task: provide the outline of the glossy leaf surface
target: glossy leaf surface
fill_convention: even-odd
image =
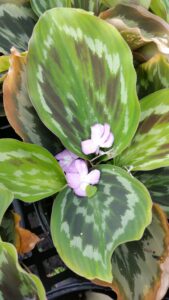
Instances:
[[[44,124],[59,137],[64,146],[79,156],[84,157],[81,151],[81,141],[90,138],[91,126],[97,123],[109,123],[115,137],[115,141],[110,156],[115,156],[125,148],[129,144],[138,124],[139,112],[139,105],[136,94],[135,87],[135,72],[133,67],[131,54],[126,44],[116,30],[108,25],[107,23],[84,11],[66,8],[58,8],[46,12],[40,19],[35,29],[29,44],[28,61],[28,81],[29,93],[31,100]],[[41,46],[39,49],[39,42]]]
[[[24,271],[19,265],[16,251],[13,245],[0,241],[0,276],[1,274],[0,281],[0,299],[4,300],[8,299],[27,300],[25,299],[33,300],[37,299],[38,300],[45,300],[46,298],[44,289],[42,284],[40,280],[34,275],[29,274]]]
[[[54,156],[63,149],[63,148],[60,142],[46,127],[41,121],[38,116],[31,102],[27,91],[26,74],[26,69],[27,57],[20,54],[17,50],[13,48],[10,58],[10,69],[6,78],[4,82],[3,88],[3,92],[4,104],[5,112],[9,122],[16,132],[24,141],[36,144],[44,147],[50,151]]]
[[[97,167],[101,172],[101,178],[97,187],[97,191],[92,198],[82,197],[78,197],[68,188],[64,189],[56,198],[53,207],[51,221],[51,230],[54,243],[60,256],[68,267],[80,275],[89,279],[98,279],[111,282],[113,277],[112,273],[111,258],[113,252],[118,245],[127,241],[140,239],[146,226],[151,222],[151,199],[148,192],[142,184],[123,170],[117,167],[109,165],[104,165]]]
[[[169,64],[168,60],[164,55],[156,54],[155,56],[146,62],[140,65],[137,69],[137,80],[138,94],[140,98],[142,98],[154,92],[164,88],[169,88]]]
[[[14,140],[10,139],[0,139],[0,183],[7,188],[13,192],[16,198],[26,201],[31,202],[42,199],[59,191],[64,187],[65,183],[65,178],[63,173],[59,165],[56,160],[48,151],[41,147],[36,145],[28,144]]]
[[[31,9],[29,4],[27,4],[23,5],[14,3],[10,3],[10,1],[5,1],[5,3],[1,4],[0,2],[0,53],[1,51],[4,55],[5,54],[9,53],[12,46],[16,47],[18,50],[23,51],[27,50],[28,44],[28,42],[32,33],[33,28],[35,24],[35,17],[32,10]]]
[[[163,89],[149,95],[141,100],[141,114],[140,123],[138,129],[134,138],[130,146],[123,152],[119,158],[116,163],[119,165],[128,167],[132,170],[150,170],[166,166],[169,166],[169,101],[169,89]]]
[[[169,258],[168,245],[169,247],[169,235],[167,219],[162,211],[158,206],[153,209],[153,217],[152,222],[145,231],[141,240],[124,244],[118,247],[115,251],[112,257],[112,268],[114,276],[113,288],[115,289],[118,295],[117,299],[120,300],[160,300],[164,297],[168,287],[165,283],[167,283],[167,271],[163,271],[164,267]]]

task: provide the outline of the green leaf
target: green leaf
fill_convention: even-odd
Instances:
[[[156,54],[156,55],[146,62],[142,64],[139,65],[137,69],[137,79],[138,93],[140,98],[142,98],[158,90],[165,88],[169,88],[169,79],[168,81],[169,75],[169,64],[168,59],[164,55]]]
[[[110,156],[115,156],[123,150],[130,142],[137,128],[139,115],[139,105],[136,94],[135,84],[135,74],[130,51],[124,41],[116,30],[100,19],[84,11],[66,8],[58,8],[46,12],[40,19],[35,29],[29,44],[28,61],[28,89],[31,100],[41,119],[46,126],[59,137],[64,146],[81,157],[85,157],[81,150],[81,141],[91,138],[90,137],[91,126],[97,123],[109,123],[115,137],[115,141]]]
[[[107,22],[111,24],[117,28],[130,47],[134,52],[135,57],[140,60],[145,61],[152,57],[155,53],[161,53],[167,56],[169,53],[169,24],[160,18],[155,15],[151,13],[143,7],[135,5],[128,4],[121,4],[113,8],[106,11],[101,14],[101,18],[107,20]]]
[[[140,5],[148,9],[150,5],[151,1],[152,0],[103,0],[103,4],[104,2],[107,6],[112,7],[114,7],[119,4],[133,4]]]
[[[153,210],[153,217],[152,222],[145,231],[141,240],[120,245],[115,251],[112,257],[112,268],[114,276],[113,287],[116,291],[119,300],[147,300],[163,299],[168,287],[168,278],[167,268],[168,270],[167,262],[169,258],[168,250],[169,244],[169,235],[167,219],[158,206],[155,206]],[[164,268],[165,263],[166,267]]]
[[[35,275],[28,274],[22,269],[18,263],[17,254],[15,249],[13,245],[0,241],[0,299],[12,299],[23,300],[27,299],[32,300],[46,300],[45,291],[41,282]]]
[[[10,66],[10,70],[4,82],[3,87],[3,92],[4,104],[5,112],[9,122],[19,136],[26,142],[37,144],[44,147],[49,150],[52,154],[56,155],[58,152],[62,151],[63,147],[60,142],[59,139],[46,128],[39,118],[31,102],[27,91],[26,76],[26,69],[27,57],[20,54],[17,50],[13,48],[10,58],[11,65]]]
[[[140,123],[138,129],[134,138],[131,144],[116,160],[116,164],[122,166],[128,167],[132,170],[150,170],[162,167],[169,166],[169,89],[164,89],[149,95],[141,100],[141,114]]]
[[[5,54],[9,53],[12,46],[16,47],[18,50],[22,51],[27,50],[27,48],[28,42],[32,33],[33,28],[35,24],[35,17],[31,9],[29,4],[21,5],[22,4],[9,3],[11,2],[6,0],[4,4],[0,4],[0,53],[1,51],[4,55]]]
[[[2,219],[7,209],[12,202],[14,197],[14,195],[9,190],[5,189],[2,189],[0,186],[0,225],[2,220]]]
[[[41,14],[42,14],[47,10],[52,9],[50,8],[61,7],[71,7],[71,2],[73,1],[69,0],[46,0],[48,1],[44,0],[29,0],[31,1],[31,5],[33,10],[37,16],[41,16]]]
[[[166,168],[159,168],[161,169],[145,172],[139,172],[134,175],[146,186],[150,193],[153,201],[163,206],[169,207],[169,167],[164,167]]]
[[[88,198],[89,198],[93,197],[96,193],[97,191],[97,187],[96,186],[88,185],[86,189],[86,193]]]
[[[7,71],[8,71],[10,65],[9,60],[9,56],[2,55],[1,57],[0,55],[0,73]]]
[[[62,189],[65,185],[65,178],[63,173],[59,165],[56,160],[48,151],[41,147],[36,145],[28,144],[14,140],[10,139],[0,139],[0,183],[7,188],[13,192],[16,198],[29,202],[33,202],[54,194]]]
[[[104,1],[100,0],[72,0],[72,7],[84,9],[85,10],[94,12],[97,16],[98,15],[102,7],[102,2]]]
[[[151,0],[151,3],[150,8],[153,13],[159,16],[165,20],[166,21],[168,21],[169,16],[168,18],[169,6],[167,10],[167,2],[168,0],[167,1],[163,0]]]
[[[97,188],[97,192],[92,198],[82,197],[78,197],[68,188],[65,189],[56,197],[52,211],[51,224],[51,231],[54,244],[59,254],[67,266],[75,272],[82,276],[91,280],[98,279],[108,282],[112,282],[113,274],[112,276],[111,257],[113,252],[118,245],[128,241],[140,239],[145,229],[151,221],[151,212],[152,202],[148,192],[142,184],[125,171],[115,166],[107,165],[97,166],[101,173],[101,178]]]

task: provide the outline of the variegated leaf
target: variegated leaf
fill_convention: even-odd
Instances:
[[[120,4],[113,8],[106,11],[101,14],[101,18],[106,20],[111,24],[117,28],[132,50],[136,52],[138,58],[142,60],[146,60],[150,58],[155,54],[159,52],[165,55],[169,56],[169,24],[157,16],[153,14],[147,10],[143,7],[135,5]]]
[[[166,217],[162,211],[158,206],[155,206],[153,210],[153,217],[152,222],[145,231],[141,240],[120,245],[115,251],[112,257],[112,271],[114,275],[113,287],[118,295],[117,300],[162,300],[166,293],[168,288],[168,270],[163,267],[169,259],[169,234],[168,225]]]
[[[35,24],[35,16],[32,11],[29,4],[22,4],[24,5],[14,3],[10,3],[10,1],[5,1],[4,5],[3,3],[2,5],[0,1],[0,51],[4,54],[6,54],[10,52],[10,48],[13,46],[17,48],[18,50],[22,51],[27,50],[27,48],[28,42],[32,33],[33,28]]]
[[[116,160],[116,164],[121,166],[125,166],[132,170],[150,170],[166,166],[169,166],[169,89],[163,89],[149,95],[141,100],[141,114],[140,123],[138,129],[134,138],[131,144]]]
[[[95,13],[97,16],[99,13],[101,9],[102,11],[103,4],[101,3],[105,1],[99,0],[72,0],[72,7],[79,8],[83,9],[87,11],[91,11]]]
[[[18,300],[27,300],[25,299],[34,300],[46,300],[45,291],[41,282],[39,278],[34,275],[26,273],[19,265],[16,251],[13,245],[0,241],[0,299],[3,300],[15,299]]]
[[[132,61],[132,57],[129,49],[117,30],[112,27],[102,20],[84,11],[67,8],[57,8],[48,11],[41,17],[35,29],[29,44],[28,59],[28,88],[30,97],[33,104],[44,124],[59,137],[64,146],[81,157],[85,157],[81,151],[81,141],[90,138],[91,126],[97,123],[109,123],[115,137],[115,141],[113,147],[109,153],[110,158],[120,153],[129,144],[137,128],[140,108],[136,94],[135,83],[135,73]]]
[[[0,73],[2,73],[8,71],[10,63],[9,62],[9,56],[2,55],[1,57],[0,55]]]
[[[46,128],[39,118],[31,102],[27,91],[26,76],[26,69],[27,57],[22,55],[17,51],[13,47],[10,59],[11,64],[10,69],[6,78],[3,85],[3,90],[4,104],[5,112],[9,122],[16,132],[25,142],[29,142],[40,145],[48,149],[51,153],[55,155],[63,149],[63,147],[60,142],[59,139]]]
[[[41,147],[36,145],[28,144],[16,140],[8,139],[0,139],[0,183],[7,188],[13,192],[16,198],[26,201],[31,202],[42,199],[59,191],[65,186],[65,178],[63,173],[59,165],[56,160],[48,151]]]
[[[152,58],[144,63],[139,65],[137,69],[137,80],[138,94],[140,98],[142,98],[154,92],[164,88],[169,88],[169,62],[167,58],[163,55],[157,54]]]
[[[47,0],[49,1],[43,0],[29,0],[31,1],[31,5],[33,10],[36,14],[37,16],[41,16],[45,11],[55,7],[71,7],[71,4],[72,0]]]
[[[13,200],[14,199],[14,195],[9,190],[5,189],[4,189],[0,187],[0,225],[2,220],[2,219],[7,209]]]
[[[119,4],[135,4],[140,5],[148,9],[150,5],[151,1],[152,0],[102,0],[104,4],[105,3],[108,7],[114,7]]]
[[[169,21],[169,6],[167,4],[168,0],[151,0],[151,3],[150,8],[153,13],[159,16],[165,20],[165,21]]]
[[[134,175],[146,186],[150,193],[153,201],[165,207],[165,206],[169,208],[169,167],[164,167],[166,168],[159,168],[161,169],[145,172],[139,172]]]
[[[89,279],[99,279],[108,282],[112,282],[113,274],[112,276],[111,256],[115,249],[118,245],[128,241],[140,239],[145,229],[151,221],[151,211],[152,203],[148,192],[142,184],[122,169],[115,166],[107,165],[103,165],[98,167],[101,172],[101,179],[97,187],[97,191],[92,198],[83,197],[83,198],[78,197],[68,188],[64,189],[56,198],[53,207],[51,221],[51,230],[53,240],[59,254],[66,265],[76,273]]]

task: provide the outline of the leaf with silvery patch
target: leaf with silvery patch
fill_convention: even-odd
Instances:
[[[26,53],[21,54],[14,48],[12,48],[10,58],[10,68],[6,78],[3,85],[3,96],[4,106],[5,112],[9,122],[16,132],[24,141],[36,144],[44,147],[48,150],[53,154],[60,152],[63,148],[58,138],[48,130],[44,124],[42,123],[31,102],[27,90],[26,75],[26,71],[27,57]]]
[[[54,133],[59,137],[65,148],[82,158],[87,158],[83,153],[81,147],[81,142],[90,138],[91,127],[97,124],[110,124],[110,130],[114,136],[114,143],[108,154],[108,158],[114,157],[129,145],[138,125],[140,109],[136,92],[136,77],[130,51],[123,39],[117,31],[104,21],[84,11],[66,8],[57,8],[48,11],[41,17],[34,31],[29,44],[27,72],[28,74],[28,89],[30,98],[35,108],[43,123]],[[42,47],[36,47],[40,43]],[[93,158],[92,154],[88,159]],[[65,48],[65,39],[67,45]]]
[[[46,299],[45,291],[41,282],[38,277],[32,274],[29,274],[22,269],[19,264],[16,250],[14,246],[8,243],[0,241],[0,299],[14,299],[21,300],[25,299],[34,300],[39,300]]]
[[[52,238],[59,254],[67,266],[75,272],[91,280],[98,279],[111,282],[113,277],[112,271],[111,260],[112,254],[118,245],[133,240],[140,240],[145,229],[151,223],[151,216],[152,202],[149,194],[145,187],[138,181],[125,171],[115,166],[109,165],[101,165],[96,167],[101,172],[101,177],[97,186],[97,191],[91,198],[85,197],[81,198],[76,196],[74,192],[68,188],[59,193],[54,202],[51,219],[51,228]]]
[[[3,1],[0,5],[0,16],[1,14],[0,23],[0,52],[4,54],[6,54],[10,53],[10,50],[12,46],[16,47],[18,50],[23,51],[27,50],[28,44],[28,42],[31,36],[33,28],[36,22],[36,17],[33,12],[31,8],[29,3],[21,3],[24,1],[15,1],[11,3],[13,1]]]
[[[153,14],[147,10],[143,7],[135,5],[125,4],[120,4],[115,7],[104,12],[99,16],[117,28],[130,47],[134,52],[135,58],[142,61],[146,61],[156,54],[159,53],[166,55],[167,58],[169,58],[169,24],[157,16]]]
[[[55,158],[45,149],[37,145],[29,144],[12,139],[0,139],[0,183],[13,192],[14,196],[19,199],[23,200],[27,202],[33,202],[44,198],[54,194],[58,192],[63,189],[66,184],[65,176]]]
[[[142,237],[139,241],[135,241],[121,245],[114,251],[112,258],[112,271],[114,275],[113,284],[108,285],[117,293],[117,300],[162,300],[165,295],[169,286],[168,274],[169,270],[168,266],[169,256],[169,238],[168,223],[165,215],[158,205],[155,205],[153,209],[153,215],[152,222],[146,229]],[[97,284],[105,284],[101,282],[97,282]]]
[[[134,170],[138,170],[143,171],[156,169],[162,167],[169,166],[169,106],[169,89],[163,89],[158,91],[147,96],[140,101],[141,107],[141,115],[140,122],[139,126],[130,146],[116,159],[116,164],[129,168],[134,171]]]
[[[139,98],[142,98],[158,90],[165,88],[169,88],[169,62],[165,55],[159,54],[154,55],[151,59],[144,63],[139,65],[136,70],[137,70],[137,86],[138,94]]]

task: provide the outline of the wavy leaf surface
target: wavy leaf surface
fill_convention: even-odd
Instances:
[[[143,7],[137,5],[127,4],[121,4],[113,8],[106,11],[101,14],[101,18],[106,20],[111,24],[117,28],[130,47],[135,53],[136,58],[140,60],[147,60],[157,53],[161,53],[169,57],[169,24],[157,16],[153,14],[147,10]]]

